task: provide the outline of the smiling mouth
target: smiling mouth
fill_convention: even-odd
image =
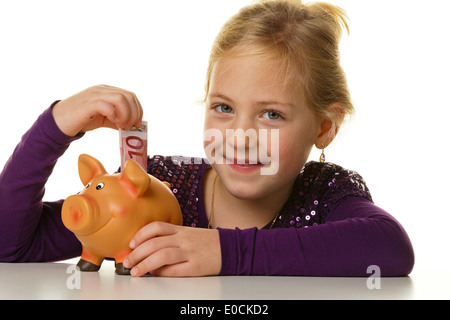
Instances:
[[[228,157],[224,154],[222,154],[222,157],[225,164],[232,164],[245,166],[260,165],[265,165],[270,164],[270,160],[268,159],[260,159],[260,157],[253,157],[255,156],[247,157],[242,157],[240,158],[235,155],[231,155]]]
[[[263,163],[259,161],[251,161],[248,159],[233,159],[225,158],[225,163],[228,164],[244,166],[262,166],[267,164],[269,163]]]
[[[264,166],[264,165],[258,163],[256,164],[240,164],[232,163],[227,165],[229,166],[229,167],[232,171],[243,174],[252,174],[256,172],[260,172],[261,168],[265,167]]]
[[[266,164],[254,160],[250,161],[250,159],[239,159],[235,158],[233,159],[225,158],[225,164],[227,164],[233,171],[246,174],[247,173],[251,173],[259,171],[262,168],[266,166]]]

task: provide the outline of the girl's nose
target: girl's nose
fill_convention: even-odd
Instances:
[[[244,161],[247,163],[257,163],[257,157],[258,133],[252,120],[243,116],[235,120],[232,127],[226,130],[226,139],[227,157],[231,159],[231,154],[234,154],[233,158],[242,162]]]

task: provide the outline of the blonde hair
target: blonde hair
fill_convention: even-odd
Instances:
[[[282,64],[286,79],[300,89],[305,103],[311,108],[320,119],[330,119],[335,132],[331,130],[335,134],[347,115],[351,115],[354,109],[351,100],[344,71],[340,65],[340,57],[338,45],[344,27],[349,33],[346,14],[344,10],[336,6],[324,3],[303,4],[301,0],[259,0],[254,4],[243,8],[224,25],[216,38],[211,51],[205,89],[206,93],[205,100],[209,92],[211,73],[214,65],[219,59],[227,57],[237,53],[245,55],[262,54],[267,54],[278,59]]]

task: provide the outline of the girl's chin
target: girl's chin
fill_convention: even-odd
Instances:
[[[235,198],[242,200],[257,200],[262,198],[262,195],[258,192],[254,190],[250,190],[246,189],[236,186],[233,187],[229,188],[228,187],[228,192]]]
[[[224,165],[226,170],[219,170],[219,175],[223,183],[225,184],[228,191],[233,197],[244,200],[256,200],[267,196],[267,188],[263,186],[268,186],[267,176],[260,175],[259,168],[241,168],[243,167],[235,168],[239,165]],[[230,166],[234,166],[231,169]]]

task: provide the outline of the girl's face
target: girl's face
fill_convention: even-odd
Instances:
[[[212,71],[205,115],[205,133],[204,146],[207,157],[228,191],[237,198],[254,200],[274,195],[279,192],[290,193],[294,181],[307,160],[313,145],[320,133],[319,122],[314,114],[303,102],[297,90],[285,85],[284,79],[280,74],[280,65],[272,59],[260,56],[245,56],[247,57],[224,58],[215,63]]]

